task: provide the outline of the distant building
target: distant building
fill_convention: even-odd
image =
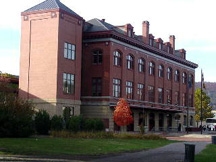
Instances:
[[[153,35],[149,33],[149,21],[144,21],[142,25],[143,31],[142,35],[136,35],[133,27],[130,23],[122,26],[115,26],[108,23],[104,20],[95,19],[85,22],[85,20],[63,4],[58,0],[47,0],[21,13],[22,15],[22,30],[20,66],[20,97],[32,100],[36,104],[38,108],[47,110],[51,114],[55,114],[62,115],[63,111],[66,107],[71,109],[71,115],[78,115],[81,113],[84,117],[93,118],[101,118],[109,130],[120,130],[113,120],[113,110],[119,98],[126,98],[130,105],[135,122],[127,127],[127,131],[139,131],[139,125],[144,124],[149,131],[162,131],[176,129],[180,124],[181,129],[186,126],[187,116],[189,120],[189,126],[194,126],[194,81],[196,64],[186,60],[186,53],[185,49],[175,50],[175,36],[170,36],[169,42],[165,42],[160,38],[155,39]]]

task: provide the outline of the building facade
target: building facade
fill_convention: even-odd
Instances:
[[[65,107],[71,108],[72,115],[78,115],[81,113],[84,117],[91,118],[100,118],[104,121],[106,128],[112,131],[121,129],[113,122],[113,112],[119,98],[126,98],[130,105],[135,122],[127,127],[127,131],[139,131],[139,125],[143,124],[148,131],[163,131],[176,129],[183,130],[187,124],[194,127],[194,80],[196,64],[186,60],[186,53],[185,49],[175,50],[175,36],[170,36],[169,42],[164,42],[161,38],[155,39],[153,35],[149,33],[149,21],[144,21],[142,25],[143,31],[142,35],[136,35],[131,24],[127,24],[122,26],[115,26],[108,23],[104,20],[95,19],[85,22],[83,18],[64,5],[58,0],[47,0],[27,10],[22,13],[22,32],[20,74],[20,97],[32,100],[36,104],[39,109],[45,109],[52,114],[56,114],[61,115]]]

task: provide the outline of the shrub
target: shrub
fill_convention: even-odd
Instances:
[[[63,129],[63,118],[60,116],[54,115],[51,120],[51,130],[54,130],[59,131]]]
[[[82,130],[83,121],[83,117],[81,116],[74,116],[70,117],[70,118],[67,123],[67,128],[68,130],[73,132],[77,132]]]
[[[85,119],[83,128],[85,132],[86,131],[100,131],[104,130],[104,125],[101,119]]]
[[[40,111],[36,113],[35,120],[35,127],[38,134],[43,135],[47,135],[50,129],[50,117],[48,113],[44,110],[38,110]]]
[[[33,122],[32,118],[34,113],[33,109],[33,105],[27,101],[19,99],[15,96],[11,94],[5,94],[1,93],[0,96],[0,137],[27,137],[33,134],[34,131],[33,126]]]

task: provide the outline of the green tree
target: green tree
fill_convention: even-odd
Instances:
[[[210,106],[211,99],[210,98],[205,92],[206,91],[202,91],[202,118],[203,122],[206,118],[211,118],[215,115],[211,112],[212,110],[212,106]],[[199,87],[195,92],[195,119],[197,122],[200,121],[201,109],[201,90]]]

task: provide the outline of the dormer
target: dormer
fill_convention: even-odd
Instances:
[[[164,51],[170,54],[171,50],[171,46],[170,42],[165,42],[164,44],[165,50]]]
[[[181,58],[186,59],[186,51],[183,49],[178,49],[180,50],[175,50],[175,55]]]
[[[154,46],[154,36],[151,34],[149,34],[149,44],[150,46]]]
[[[126,24],[125,26],[125,30],[128,37],[134,37],[133,26],[130,24]]]
[[[158,39],[155,39],[156,44],[157,42],[157,48],[161,50],[163,49],[163,40],[161,38],[157,38]]]

